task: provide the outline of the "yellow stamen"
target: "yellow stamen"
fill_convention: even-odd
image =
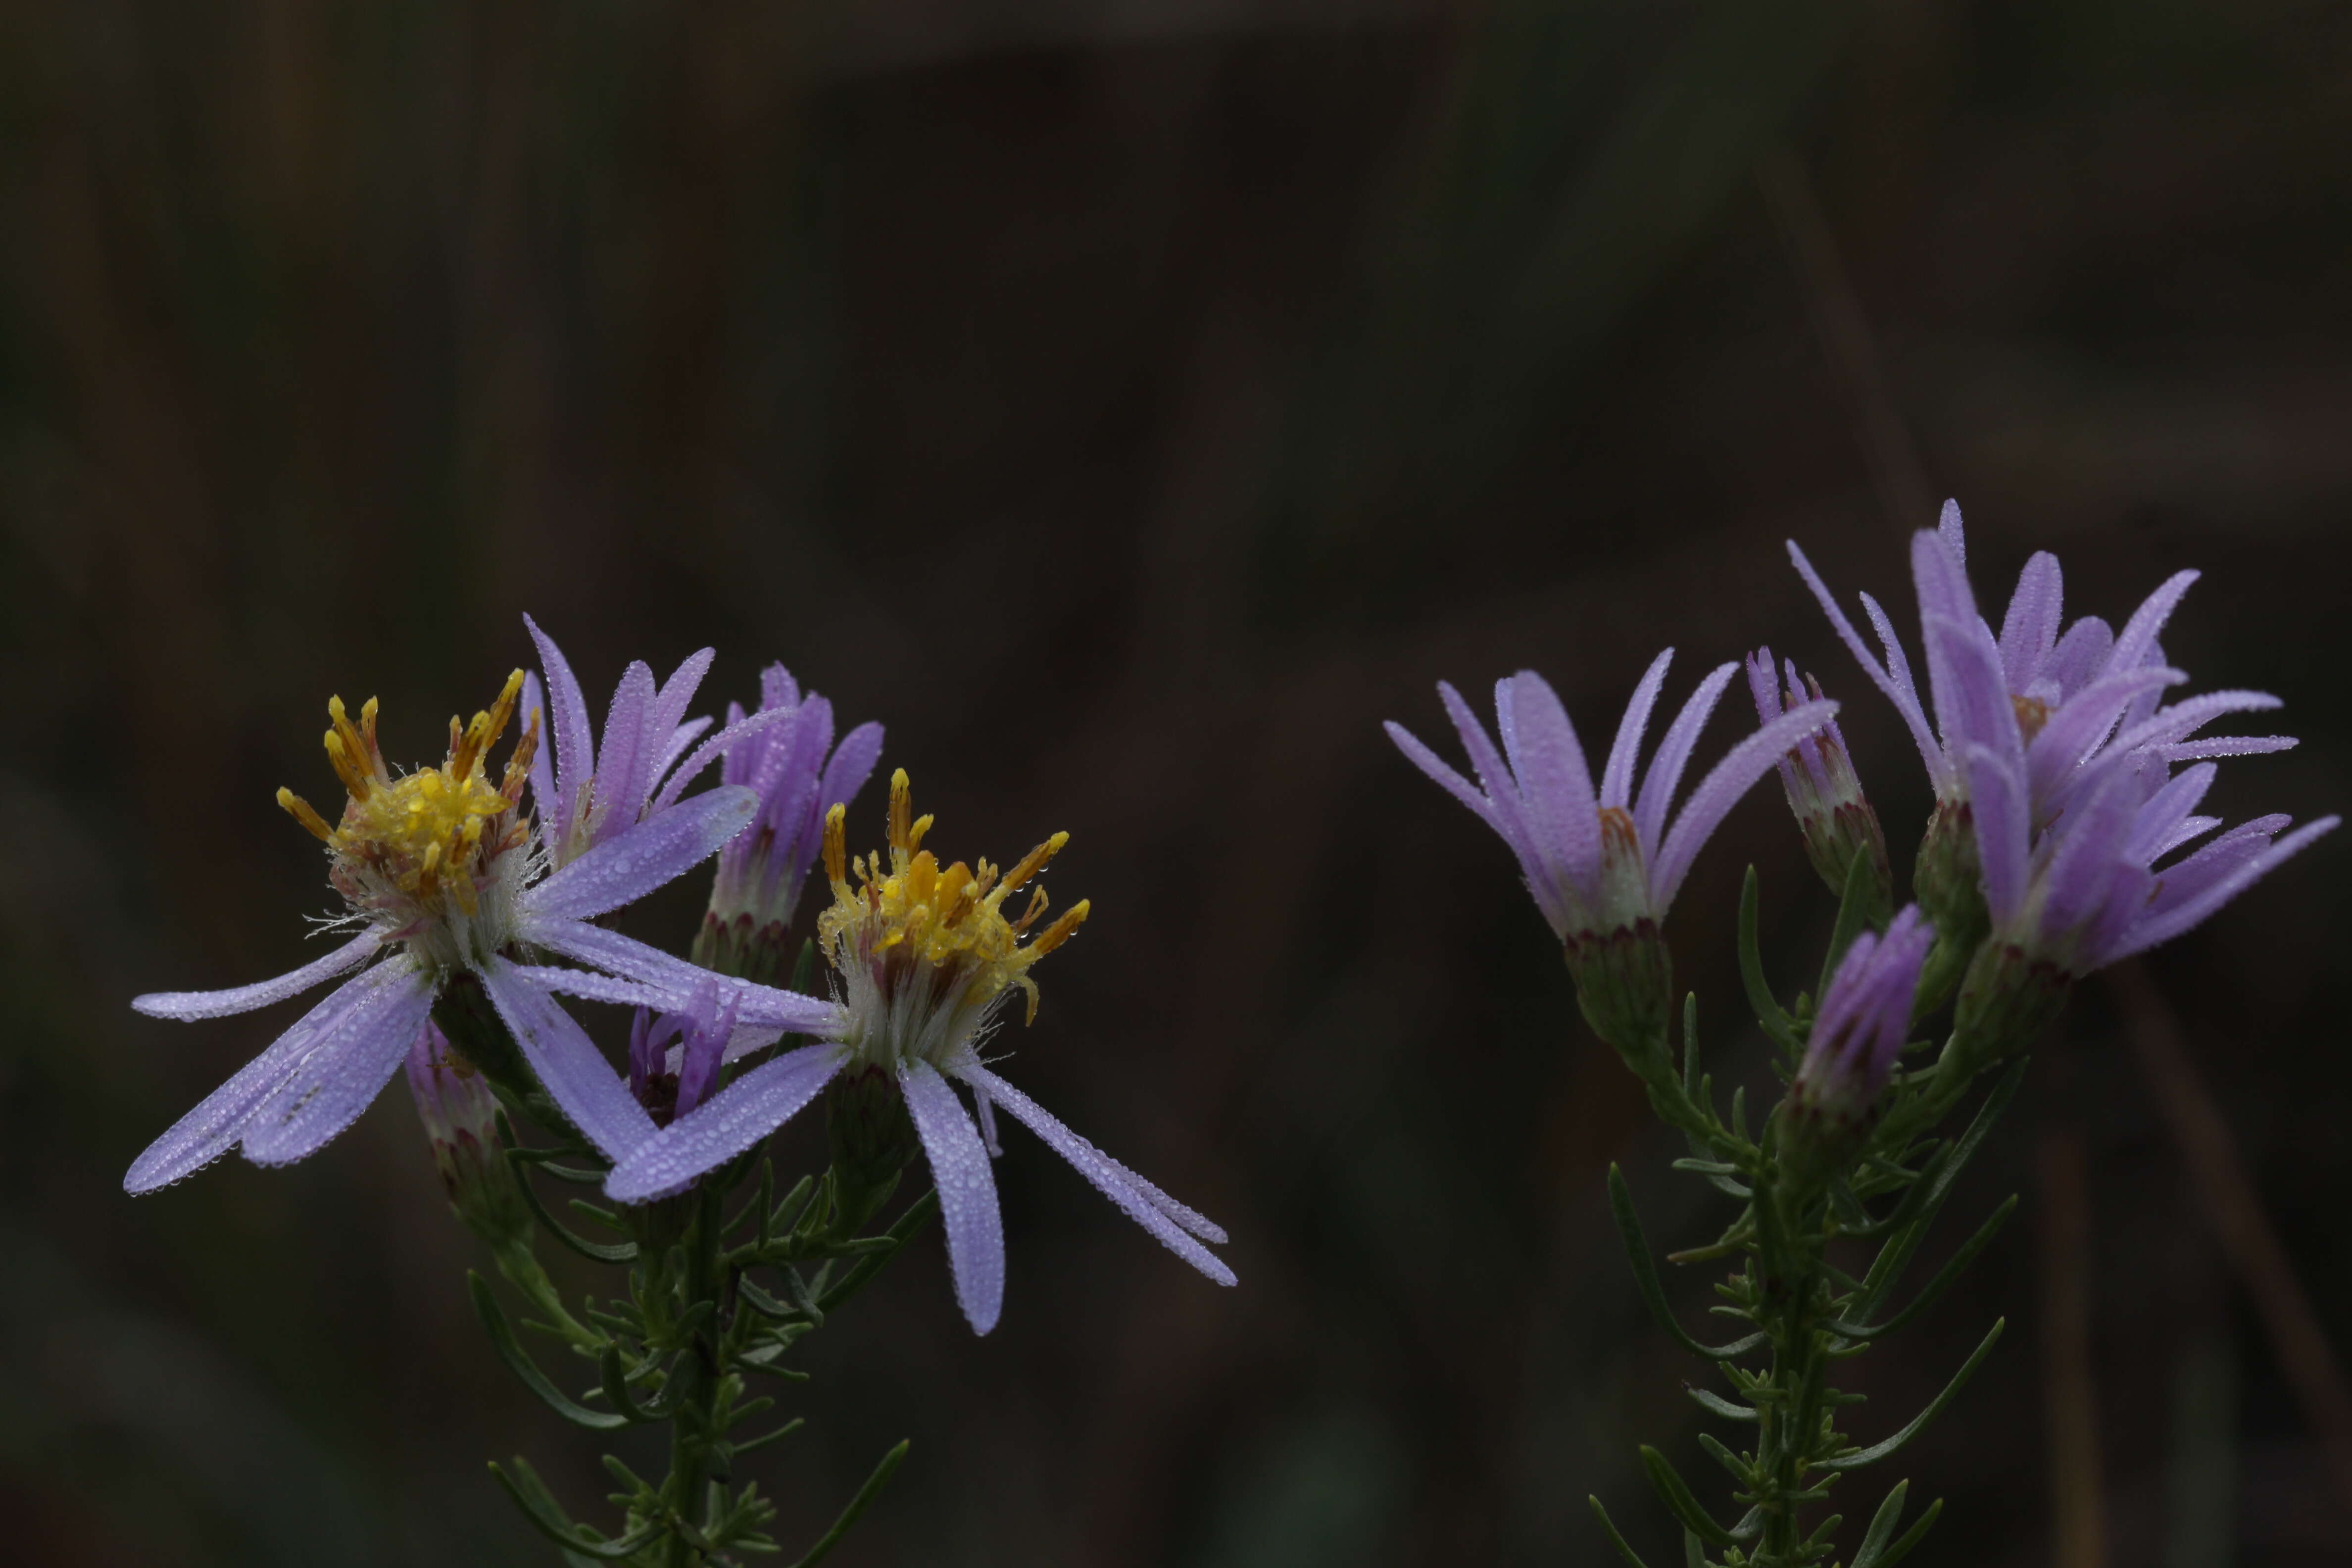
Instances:
[[[335,840],[334,831],[309,804],[288,788],[281,786],[277,793],[277,802],[310,832],[323,842],[332,845]]]
[[[1039,872],[1068,842],[1069,835],[1064,831],[1055,833],[1024,857],[1003,879],[1003,886],[1007,893],[1016,890]]]
[[[907,832],[905,847],[911,853],[919,849],[923,838],[934,822],[933,815],[927,814],[913,821]]]
[[[1024,913],[1010,928],[1016,937],[1025,932],[1028,929],[1049,907],[1049,900],[1045,887],[1039,886],[1034,889],[1032,898]]]
[[[1049,925],[1030,945],[1028,951],[1036,957],[1042,957],[1067,941],[1086,921],[1090,910],[1090,900],[1081,900]]]
[[[902,767],[894,771],[890,784],[888,800],[887,841],[891,848],[912,853],[915,847],[909,842],[910,785],[908,773]]]
[[[824,826],[823,854],[829,882],[845,892],[845,805],[836,803],[827,810]]]

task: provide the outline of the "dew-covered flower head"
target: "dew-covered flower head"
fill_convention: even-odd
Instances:
[[[891,777],[887,853],[848,856],[845,807],[834,805],[825,818],[823,854],[835,900],[817,921],[821,949],[839,977],[849,1023],[845,1042],[861,1060],[887,1068],[909,1059],[941,1065],[967,1047],[1012,989],[1025,994],[1027,1018],[1034,1020],[1040,994],[1028,969],[1074,935],[1087,917],[1091,904],[1083,899],[1031,937],[1049,901],[1042,885],[1034,888],[1017,920],[1004,915],[1005,901],[1031,882],[1069,841],[1058,831],[1003,872],[986,859],[941,865],[923,843],[934,819],[912,816],[908,777],[901,769]]]
[[[530,871],[529,830],[519,805],[539,739],[536,717],[528,722],[495,785],[488,779],[486,758],[509,725],[525,674],[515,670],[490,708],[462,727],[453,716],[446,761],[394,778],[386,765],[377,737],[378,702],[370,697],[354,724],[340,697],[330,699],[325,751],[347,794],[338,822],[331,826],[305,800],[281,786],[278,803],[330,848],[330,883],[342,895],[351,915],[381,933],[383,941],[404,942],[422,964],[441,970],[469,966],[503,947],[514,935],[515,894]]]
[[[1800,702],[1736,745],[1701,781],[1669,823],[1675,797],[1701,731],[1738,667],[1726,662],[1706,676],[1673,721],[1644,772],[1637,764],[1645,730],[1673,655],[1671,647],[1654,659],[1623,714],[1597,786],[1565,708],[1549,684],[1530,670],[1497,681],[1495,700],[1501,750],[1451,684],[1440,682],[1439,692],[1473,766],[1475,785],[1395,721],[1384,728],[1408,759],[1493,828],[1516,855],[1529,889],[1559,938],[1570,944],[1661,921],[1698,852],[1737,801],[1798,742],[1819,732],[1837,710],[1832,700]]]
[[[1837,722],[1832,718],[1815,733],[1801,737],[1780,757],[1778,769],[1788,803],[1798,820],[1811,864],[1833,890],[1843,891],[1856,857],[1864,857],[1883,910],[1886,908],[1891,874],[1881,825],[1865,795]],[[1785,678],[1776,670],[1769,647],[1762,647],[1750,656],[1745,666],[1759,723],[1768,724],[1807,701],[1824,700],[1819,681],[1801,674],[1792,659],[1785,665]]]

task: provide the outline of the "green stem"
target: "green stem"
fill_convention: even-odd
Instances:
[[[707,1500],[710,1454],[718,1426],[718,1403],[721,1384],[719,1346],[726,1273],[719,1262],[719,1233],[723,1226],[721,1197],[713,1184],[698,1191],[696,1215],[686,1244],[686,1310],[709,1301],[713,1309],[699,1318],[688,1354],[681,1357],[674,1376],[684,1384],[672,1423],[671,1468],[664,1491],[679,1516],[700,1530],[709,1524]],[[667,1568],[694,1568],[704,1557],[683,1532],[673,1531],[668,1542]]]

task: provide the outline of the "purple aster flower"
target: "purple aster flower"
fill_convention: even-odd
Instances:
[[[1057,833],[1002,875],[991,863],[940,865],[921,845],[933,819],[911,819],[908,776],[900,770],[891,779],[887,857],[846,858],[844,806],[828,808],[822,847],[835,901],[819,918],[819,941],[845,1002],[843,1020],[831,1037],[761,1064],[688,1114],[683,1114],[618,1164],[605,1185],[609,1196],[635,1203],[673,1190],[749,1149],[808,1104],[844,1069],[876,1069],[894,1079],[935,1178],[958,1302],[977,1332],[989,1332],[1000,1316],[1005,1269],[1003,1232],[990,1162],[993,1110],[1000,1107],[1029,1127],[1149,1233],[1214,1281],[1234,1284],[1233,1271],[1201,1244],[1226,1240],[1221,1229],[1091,1145],[985,1066],[978,1051],[996,1010],[1013,991],[1024,992],[1033,1018],[1038,994],[1027,970],[1079,929],[1090,907],[1083,900],[1024,942],[1047,905],[1039,888],[1017,921],[1003,916],[1005,899],[1033,879],[1067,841]],[[952,1083],[962,1082],[979,1108],[981,1127],[958,1098]]]
[[[1906,1039],[1920,974],[1935,936],[1931,927],[1914,904],[1896,913],[1883,937],[1865,931],[1853,938],[1818,1007],[1802,1059],[1790,1090],[1789,1102],[1796,1116],[1839,1129],[1861,1125],[1884,1089]]]
[[[2095,616],[2063,625],[2061,569],[2054,555],[2038,552],[2021,572],[1998,636],[1978,612],[1967,575],[1963,526],[1958,504],[1947,501],[1937,530],[1915,535],[1912,559],[1936,721],[1931,728],[1906,654],[1885,611],[1866,594],[1859,595],[1885,654],[1874,658],[1800,547],[1789,542],[1791,560],[1854,657],[1897,710],[1915,740],[1940,803],[1951,806],[1969,798],[1968,748],[1979,744],[2016,762],[2028,784],[2034,820],[2054,817],[2092,759],[2133,736],[2168,761],[2278,751],[2295,743],[2283,736],[2191,739],[2195,731],[2226,713],[2275,708],[2279,700],[2260,692],[2221,690],[2159,710],[2161,690],[2188,678],[2165,666],[2157,638],[2198,573],[2176,573],[2140,605],[2119,634]],[[2164,723],[2143,729],[2160,710]]]
[[[446,1036],[428,1020],[419,1031],[406,1056],[406,1078],[452,1209],[472,1233],[497,1247],[518,1240],[530,1230],[530,1217],[500,1149],[496,1126],[497,1100],[479,1072],[451,1052]]]
[[[2169,940],[2194,927],[2293,855],[2339,824],[2336,816],[2320,818],[2280,837],[2292,820],[2281,814],[2254,818],[2160,866],[2157,864],[2219,827],[2221,818],[2195,814],[2218,769],[2202,761],[2170,777],[2158,739],[2170,729],[2160,712],[2124,734],[2084,775],[2057,822],[2037,829],[2031,811],[2031,781],[2016,759],[1972,743],[1967,760],[1985,899],[1993,924],[1994,943],[2009,962],[2045,966],[2070,980]]]
[[[1478,777],[1475,786],[1397,722],[1384,728],[1409,760],[1495,829],[1517,856],[1527,885],[1562,944],[1588,1023],[1637,1070],[1647,1073],[1663,1059],[1671,993],[1670,963],[1658,928],[1697,852],[1731,808],[1800,739],[1817,733],[1837,710],[1834,701],[1808,701],[1780,716],[1738,744],[1706,774],[1668,826],[1675,795],[1698,736],[1738,666],[1724,663],[1706,677],[1668,729],[1646,771],[1637,781],[1640,745],[1674,651],[1669,647],[1651,663],[1622,720],[1597,788],[1570,722],[1553,689],[1531,670],[1498,681],[1495,691],[1500,752],[1459,693],[1444,681],[1437,688]]]
[[[1832,718],[1816,733],[1801,738],[1778,762],[1786,799],[1799,823],[1811,863],[1834,891],[1843,892],[1855,858],[1866,856],[1882,914],[1891,899],[1891,875],[1882,828],[1854,771],[1840,729]],[[1800,706],[1807,699],[1824,700],[1819,681],[1801,676],[1793,660],[1786,665],[1785,684],[1775,673],[1770,649],[1764,647],[1749,657],[1745,667],[1760,723],[1768,723]]]
[[[329,847],[331,879],[361,932],[324,957],[278,978],[226,991],[143,994],[132,1005],[147,1016],[191,1020],[247,1012],[355,973],[157,1141],[131,1167],[125,1190],[141,1194],[184,1177],[236,1146],[256,1164],[282,1164],[311,1154],[354,1121],[403,1064],[446,985],[461,975],[476,981],[550,1096],[591,1142],[615,1159],[654,1132],[653,1121],[555,997],[635,983],[630,997],[682,998],[706,975],[688,963],[590,922],[683,874],[747,826],[759,803],[749,789],[720,787],[610,833],[551,873],[520,804],[540,734],[534,714],[496,786],[488,780],[483,759],[509,724],[524,677],[514,671],[494,706],[453,735],[446,763],[393,778],[377,744],[373,699],[354,724],[335,699],[325,746],[349,796],[335,826],[287,790],[278,802]],[[835,1026],[835,1007],[762,987],[746,987],[740,1016],[746,1028],[820,1030]],[[624,981],[516,962],[526,946],[607,970]]]
[[[1653,661],[1624,711],[1597,790],[1571,723],[1553,689],[1538,675],[1528,670],[1496,682],[1496,701],[1501,752],[1455,689],[1443,681],[1437,688],[1478,778],[1475,786],[1397,722],[1383,727],[1408,759],[1495,830],[1517,856],[1528,886],[1559,938],[1567,943],[1662,921],[1697,853],[1730,809],[1797,742],[1819,732],[1837,710],[1834,701],[1811,700],[1790,709],[1735,746],[1701,782],[1668,826],[1674,796],[1701,731],[1738,667],[1726,662],[1707,675],[1674,721],[1636,787],[1639,747],[1674,651],[1669,647]]]
[[[853,799],[870,775],[883,744],[883,726],[871,722],[858,726],[834,746],[834,715],[828,700],[813,692],[803,697],[787,668],[776,663],[762,673],[761,713],[776,715],[768,728],[731,746],[723,763],[722,782],[756,790],[761,805],[751,829],[722,848],[697,957],[713,967],[761,978],[775,966],[809,871],[818,856],[826,809]],[[740,706],[730,704],[730,731],[739,731],[747,721]]]

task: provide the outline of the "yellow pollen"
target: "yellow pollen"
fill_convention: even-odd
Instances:
[[[913,816],[908,774],[899,769],[891,779],[888,811],[889,854],[850,857],[845,847],[845,808],[836,804],[826,812],[822,853],[835,900],[819,918],[820,944],[838,970],[868,964],[876,983],[890,994],[902,984],[926,986],[932,996],[977,1012],[1013,985],[1026,991],[1033,1018],[1038,994],[1026,969],[1077,931],[1090,907],[1082,900],[1025,945],[1021,938],[1047,905],[1042,887],[1034,891],[1028,910],[1017,923],[1007,920],[1002,907],[1011,893],[1030,880],[1068,842],[1066,833],[1056,833],[1005,874],[988,861],[941,863],[920,844],[934,819]]]
[[[349,795],[340,825],[332,826],[303,799],[280,788],[278,804],[335,852],[336,883],[352,896],[378,901],[395,895],[427,902],[446,892],[468,914],[475,910],[478,877],[488,860],[528,841],[528,827],[518,808],[538,736],[538,714],[534,711],[497,787],[486,777],[482,757],[500,737],[511,718],[523,674],[515,670],[492,707],[461,728],[453,719],[450,751],[442,766],[423,768],[395,780],[389,776],[376,739],[377,701],[370,698],[354,725],[339,697],[328,704],[332,727],[323,739],[329,759]]]

